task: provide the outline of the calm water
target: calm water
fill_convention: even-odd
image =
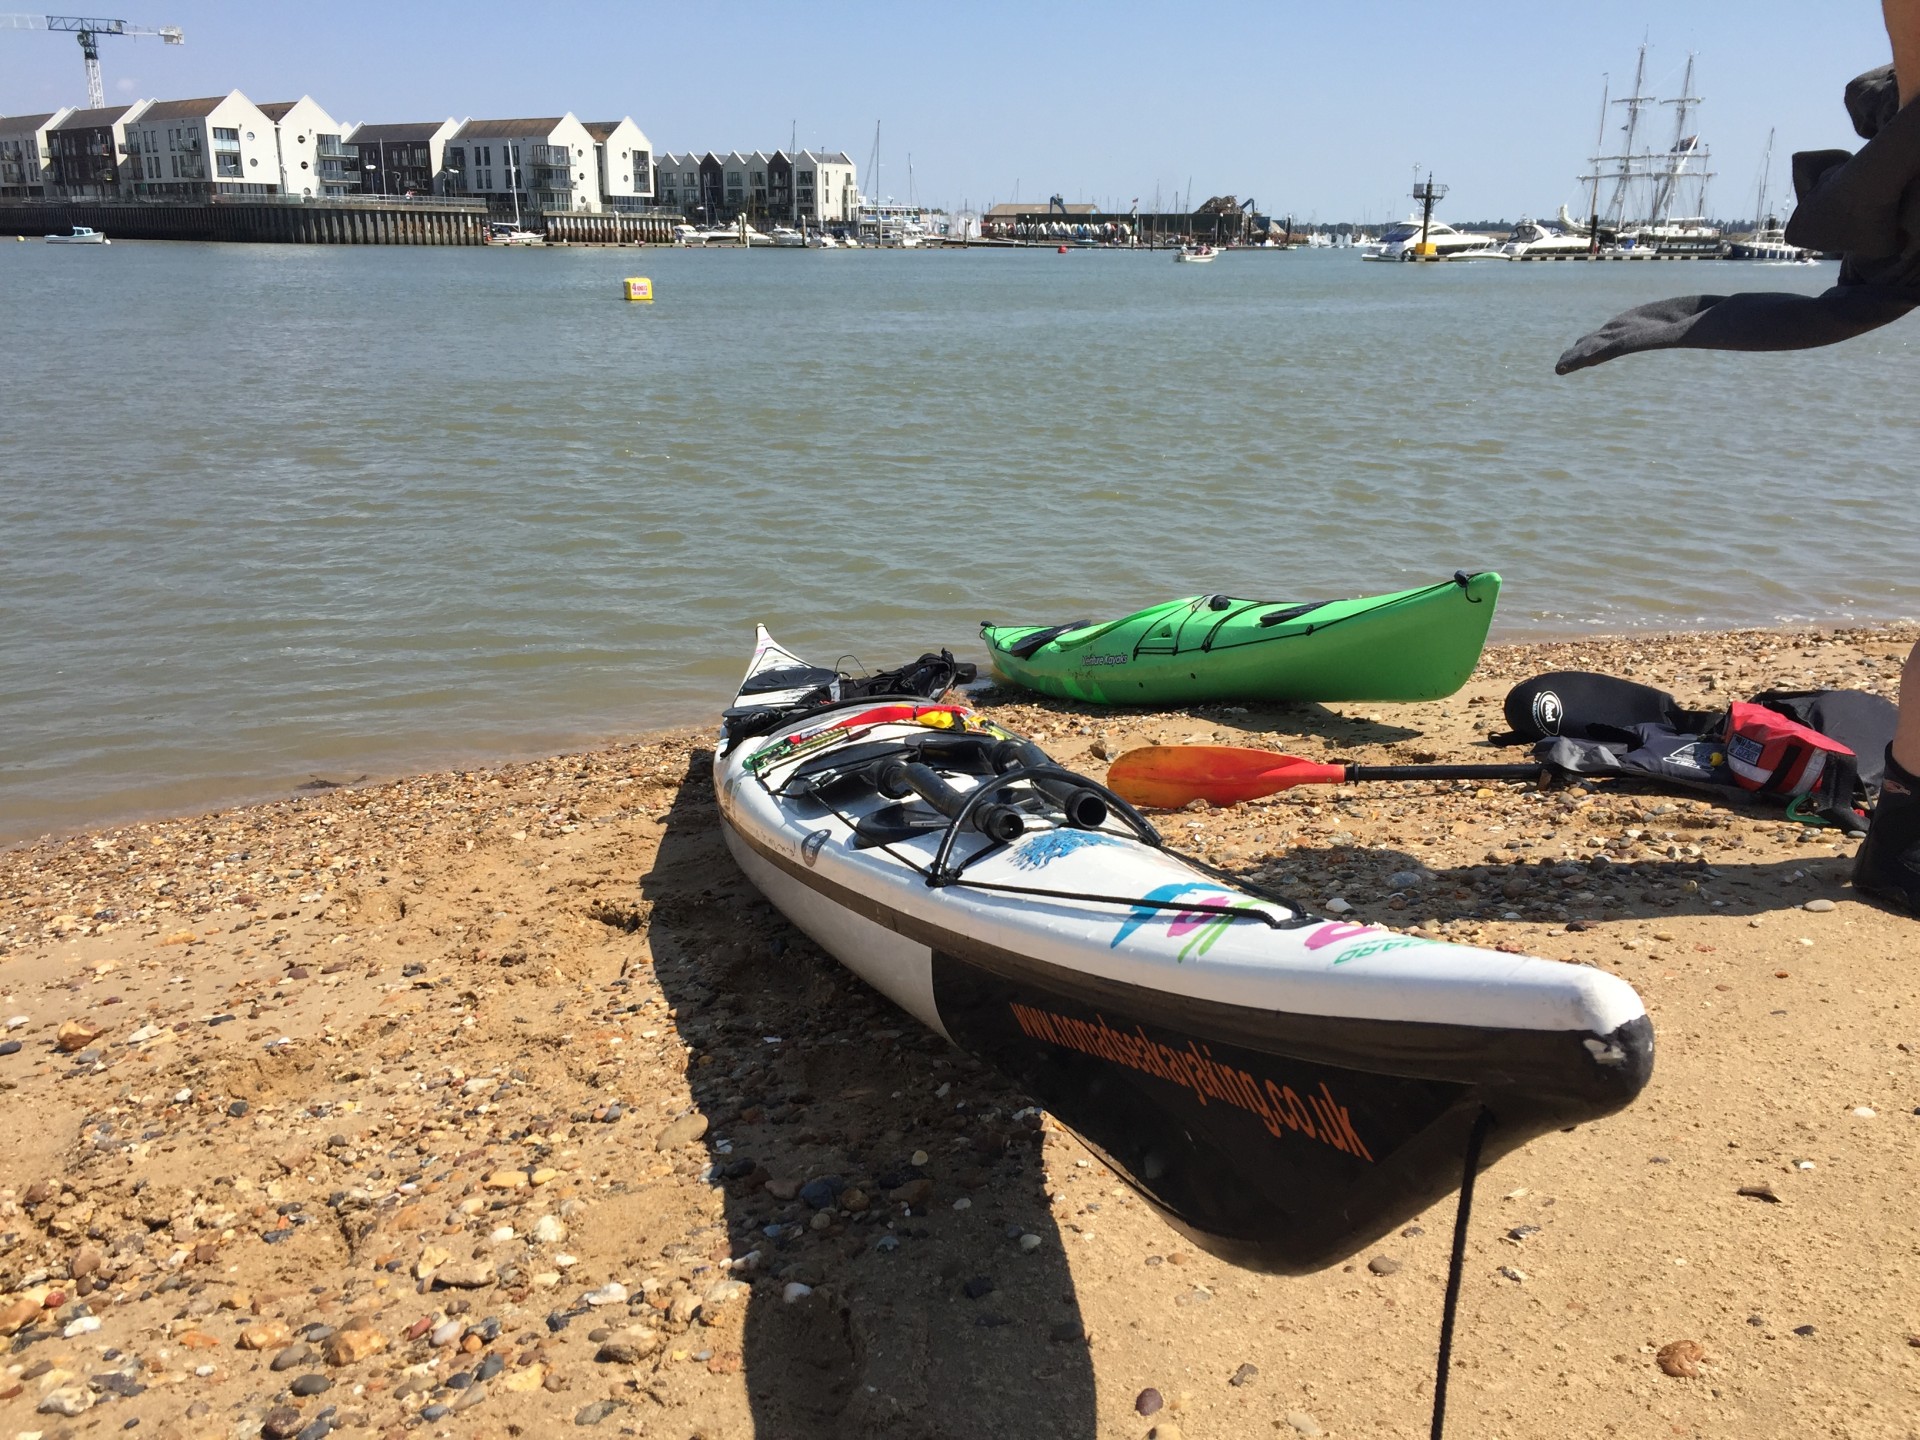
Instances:
[[[1557,380],[1550,362],[1567,341],[1625,305],[1696,288],[1823,288],[1833,270],[1723,265],[1375,266],[1343,253],[1235,254],[1211,266],[1176,266],[1166,254],[496,251],[117,244],[106,250],[0,245],[0,837],[282,789],[303,779],[524,752],[711,715],[743,665],[755,619],[804,652],[887,665],[942,644],[976,656],[979,619],[1059,621],[1201,590],[1314,598],[1420,583],[1468,566],[1506,575],[1500,635],[1910,616],[1920,611],[1911,499],[1920,439],[1920,325],[1804,356],[1652,356]],[[620,277],[652,276],[656,305],[622,304]]]

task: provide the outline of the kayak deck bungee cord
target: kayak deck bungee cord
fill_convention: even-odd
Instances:
[[[781,649],[764,630],[717,747],[714,781],[725,841],[747,875],[790,920],[855,973],[935,1031],[1002,1072],[1078,1136],[1196,1243],[1222,1258],[1263,1271],[1300,1274],[1339,1262],[1455,1188],[1470,1138],[1484,1130],[1483,1165],[1544,1132],[1599,1118],[1630,1103],[1650,1078],[1653,1031],[1640,999],[1625,981],[1596,969],[1440,942],[1320,917],[1170,849],[1150,822],[1100,783],[1059,768],[1039,749],[964,706],[912,695],[842,699],[834,675]]]

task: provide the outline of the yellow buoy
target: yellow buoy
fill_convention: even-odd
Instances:
[[[654,298],[650,279],[642,277],[628,277],[623,282],[625,300],[632,302],[651,302]]]

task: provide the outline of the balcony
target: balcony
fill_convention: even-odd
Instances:
[[[358,147],[341,141],[338,137],[320,135],[317,139],[316,154],[322,160],[335,159],[358,161]]]
[[[570,167],[573,159],[568,146],[536,145],[530,148],[530,163],[535,166]]]
[[[561,190],[570,191],[574,184],[570,169],[538,166],[532,171],[532,183],[535,188],[545,190]]]

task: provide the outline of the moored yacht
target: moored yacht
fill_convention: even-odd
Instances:
[[[1727,238],[1727,258],[1737,260],[1765,261],[1777,263],[1811,263],[1819,258],[1816,252],[1789,244],[1786,240],[1784,229],[1771,221],[1749,234]]]
[[[1530,218],[1524,218],[1514,226],[1500,249],[1513,258],[1534,260],[1586,258],[1591,252],[1592,246],[1588,236],[1548,226]]]
[[[1459,231],[1436,219],[1425,226],[1426,242],[1433,257],[1444,259],[1467,258],[1507,258],[1499,253],[1495,236]],[[1378,242],[1362,247],[1362,258],[1366,260],[1391,261],[1411,260],[1419,258],[1423,226],[1418,216],[1386,226]]]

